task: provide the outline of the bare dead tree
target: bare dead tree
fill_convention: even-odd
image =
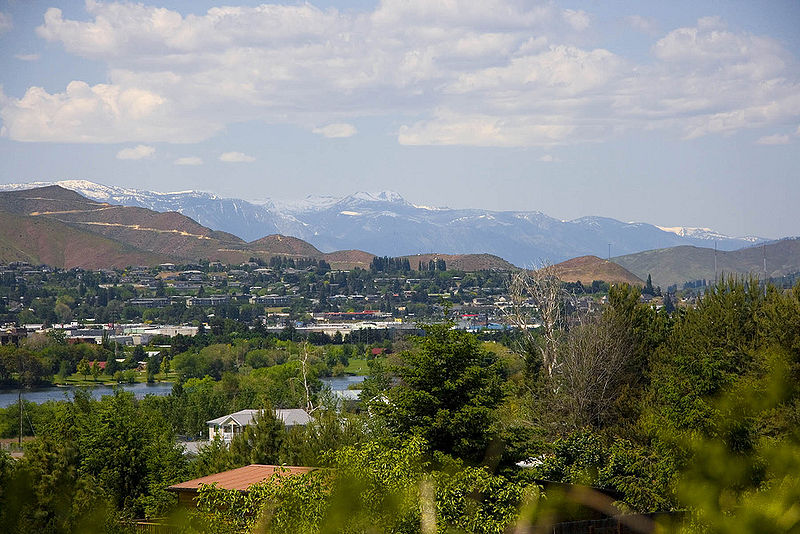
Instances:
[[[308,382],[308,361],[310,356],[309,351],[309,342],[303,342],[303,352],[300,357],[301,371],[306,400],[306,411],[311,414],[315,409],[312,402],[310,388]]]
[[[615,409],[617,399],[623,389],[636,353],[636,345],[632,342],[629,326],[614,315],[578,311],[574,295],[565,290],[553,266],[545,263],[539,269],[519,272],[512,276],[509,289],[511,303],[508,314],[509,321],[521,331],[523,347],[528,354],[540,355],[543,367],[542,380],[531,385],[533,397],[538,407],[535,411],[543,424],[557,420],[573,428],[589,425],[600,426],[606,422]],[[531,328],[533,320],[539,323],[535,331]]]
[[[558,343],[563,331],[564,306],[570,295],[563,288],[552,264],[544,262],[538,269],[517,272],[512,277],[509,287],[511,304],[508,316],[512,324],[520,330],[525,351],[532,355],[537,349],[540,353],[546,376],[551,377],[557,365]],[[531,311],[535,311],[539,325],[538,332],[543,342],[538,343],[531,323],[533,319]]]
[[[561,411],[569,424],[577,428],[588,425],[599,426],[605,422],[612,411],[621,389],[625,384],[628,368],[635,355],[635,348],[625,330],[619,328],[614,322],[603,317],[591,317],[571,329],[564,337],[558,349],[558,358],[559,364],[552,378],[554,395],[551,400],[556,404],[551,407],[556,411]]]

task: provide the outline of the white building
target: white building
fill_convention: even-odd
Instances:
[[[209,436],[209,440],[214,440],[218,434],[227,444],[231,441],[235,435],[240,434],[246,426],[253,424],[255,419],[263,410],[257,409],[246,409],[240,411],[207,421]],[[286,428],[290,428],[294,426],[304,426],[310,422],[311,418],[305,410],[301,409],[277,409],[275,412],[276,417],[281,420]]]

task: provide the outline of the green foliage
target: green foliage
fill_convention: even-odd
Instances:
[[[279,459],[281,464],[311,466],[323,465],[326,454],[344,447],[353,447],[367,440],[369,436],[365,422],[358,416],[350,414],[340,414],[332,409],[323,409],[314,413],[313,420],[307,425],[303,427],[295,427],[288,431],[282,441]]]
[[[419,532],[423,524],[437,532],[461,531],[485,533],[499,533],[515,522],[526,490],[523,486],[487,472],[484,468],[464,467],[455,463],[449,471],[431,471],[424,458],[428,445],[415,437],[399,449],[385,447],[374,441],[357,447],[346,447],[328,455],[328,468],[292,476],[279,474],[274,478],[254,487],[246,494],[207,487],[201,489],[199,503],[201,524],[204,531],[227,532],[241,532],[258,525],[262,532]]]
[[[84,358],[80,360],[77,366],[77,372],[85,377],[83,378],[86,379],[91,372],[91,367],[90,369],[89,362]]]
[[[253,423],[245,428],[243,432],[235,437],[230,446],[231,454],[237,459],[237,463],[248,464],[266,464],[273,465],[278,464],[279,452],[285,432],[283,423],[274,414],[273,410],[267,406],[255,419]]]
[[[384,420],[388,431],[393,435],[407,437],[417,435],[423,438],[433,450],[443,452],[477,464],[485,458],[494,434],[493,423],[496,418],[494,411],[503,399],[502,369],[493,353],[483,350],[475,335],[452,329],[450,323],[425,325],[426,336],[417,339],[417,348],[402,353],[399,363],[390,365],[388,372],[398,380],[385,393],[386,402],[379,396],[371,406]]]
[[[691,309],[679,317],[667,340],[653,355],[651,402],[657,411],[656,426],[666,425],[678,431],[690,430],[711,433],[720,419],[712,401],[718,394],[735,383],[738,378],[753,372],[761,326],[767,326],[761,309],[764,305],[763,293],[754,281],[724,280],[710,290],[695,309]]]
[[[609,444],[601,434],[588,430],[583,430],[558,439],[552,444],[552,449],[533,470],[532,474],[537,478],[565,483],[586,485],[617,493],[627,508],[641,512],[670,510],[674,503],[670,490],[674,482],[674,466],[668,455],[658,454],[650,448],[641,447],[627,440],[614,440]]]
[[[212,333],[173,339],[174,366],[184,376],[169,396],[137,400],[123,392],[96,402],[80,392],[73,401],[24,406],[36,437],[20,462],[0,454],[0,530],[12,532],[100,532],[123,528],[128,518],[164,515],[175,501],[164,489],[171,483],[256,462],[321,467],[308,475],[280,476],[280,483],[264,483],[248,494],[211,488],[201,491],[201,510],[192,528],[215,532],[364,532],[500,532],[544,523],[575,509],[574,497],[548,490],[543,500],[530,479],[592,485],[617,496],[622,509],[634,511],[689,509],[691,519],[684,528],[692,532],[788,532],[800,530],[797,503],[800,499],[800,286],[786,292],[753,281],[726,280],[709,290],[696,307],[664,314],[641,302],[638,290],[623,285],[609,289],[609,304],[599,316],[566,321],[552,380],[526,373],[523,361],[497,345],[481,344],[475,336],[450,329],[450,323],[427,326],[424,337],[393,343],[394,352],[365,361],[371,371],[363,395],[373,400],[363,413],[337,414],[316,380],[354,356],[350,344],[324,348],[294,343],[289,331],[281,342],[258,331],[243,341],[247,327],[228,319],[213,322]],[[0,382],[13,385],[19,377],[26,384],[57,369],[84,370],[89,361],[113,361],[111,349],[88,345],[67,345],[40,335],[19,348],[0,346]],[[306,405],[305,377],[316,409],[311,424],[287,430],[273,416],[262,418],[229,446],[213,441],[190,466],[174,444],[174,433],[206,435],[205,421],[236,410],[261,406],[292,407]],[[625,356],[611,374],[613,394],[588,400],[608,399],[602,417],[573,418],[565,395],[580,400],[566,378],[578,376],[564,364],[579,348],[594,358],[588,383],[595,387],[610,368],[609,347],[625,347]],[[18,409],[0,409],[0,434],[17,435]],[[368,272],[335,274],[336,285],[366,288]],[[413,289],[426,294],[436,286],[432,277]],[[501,477],[476,464],[500,462]],[[489,281],[470,274],[461,284],[477,285]],[[517,469],[515,460],[532,459],[534,469]],[[18,375],[18,358],[28,368],[31,376]],[[373,339],[354,353],[363,354]]]
[[[91,365],[90,371],[94,381],[96,381],[101,372],[101,369],[98,361],[93,361]]]
[[[25,457],[16,464],[7,488],[13,488],[13,495],[2,494],[7,532],[46,532],[101,531],[114,526],[122,518],[162,515],[173,506],[174,497],[165,491],[166,486],[186,478],[186,461],[159,413],[148,410],[130,394],[119,391],[100,401],[91,400],[86,394],[76,393],[75,401],[70,403],[51,403],[47,418],[37,421],[37,438],[26,450]]]
[[[779,350],[770,350],[760,354],[759,372],[740,380],[713,403],[720,416],[714,434],[690,433],[670,436],[690,459],[681,472],[678,487],[679,498],[694,512],[694,519],[688,530],[695,532],[795,532],[800,530],[800,515],[797,504],[800,500],[800,392],[796,355]]]

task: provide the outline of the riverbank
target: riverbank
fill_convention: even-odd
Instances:
[[[86,376],[76,373],[66,377],[55,377],[53,381],[53,386],[62,387],[62,386],[89,387],[96,385],[107,385],[139,383],[147,383],[147,373],[140,371],[133,375],[133,380],[128,380],[118,381],[115,377],[103,374],[98,376],[96,379],[90,376]],[[174,371],[166,374],[160,373],[154,377],[154,382],[158,383],[163,382],[174,382],[178,380],[178,374]]]
[[[81,375],[77,373],[64,377],[56,375],[51,381],[40,384],[33,388],[27,388],[22,391],[27,391],[30,389],[43,389],[53,387],[87,387],[132,384],[137,383],[147,383],[147,376],[145,372],[136,372],[136,374],[131,376],[127,380],[123,380],[104,374],[95,377]],[[153,383],[162,383],[166,382],[173,383],[178,381],[178,374],[174,371],[167,374],[159,373],[154,379]],[[17,384],[6,385],[0,385],[0,393],[16,392],[18,388]]]

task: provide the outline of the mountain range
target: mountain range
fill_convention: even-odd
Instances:
[[[56,185],[0,192],[0,263],[23,261],[36,264],[41,263],[63,268],[79,267],[90,268],[125,267],[131,265],[151,265],[167,262],[194,263],[201,259],[237,264],[255,258],[268,259],[275,256],[324,260],[337,269],[368,268],[374,255],[364,251],[348,250],[323,253],[309,243],[295,237],[273,234],[248,242],[230,233],[211,229],[176,211],[161,212],[137,206],[126,206],[97,201]],[[513,265],[498,257],[486,254],[469,255],[436,255],[450,266],[464,270],[493,269],[513,270]],[[423,257],[411,256],[411,262],[421,261]]]
[[[609,247],[614,256],[683,245],[706,247],[716,242],[719,250],[734,250],[766,240],[757,236],[729,237],[707,228],[662,227],[640,222],[622,222],[611,218],[590,216],[567,221],[557,219],[537,211],[495,211],[480,209],[436,208],[411,204],[395,192],[366,193],[361,192],[342,197],[309,197],[300,202],[262,201],[223,198],[210,193],[195,191],[163,193],[103,185],[83,180],[69,180],[57,182],[2,185],[0,189],[15,190],[54,184],[76,192],[95,201],[147,209],[159,212],[174,211],[193,219],[205,227],[232,235],[249,242],[271,234],[293,236],[306,241],[324,253],[345,249],[360,249],[382,256],[401,256],[423,253],[452,254],[489,254],[500,257],[518,266],[532,266],[543,260],[555,263],[583,255],[607,256]]]
[[[92,199],[57,185],[0,191],[0,263],[19,261],[63,267],[103,268],[164,263],[194,263],[201,259],[240,263],[254,257],[268,259],[276,255],[324,260],[336,269],[368,268],[375,254],[352,248],[324,253],[312,244],[294,236],[271,234],[247,242],[232,233],[210,228],[177,211],[158,211],[145,207],[125,205]],[[574,258],[556,265],[563,279],[590,282],[594,279],[639,284],[651,274],[654,283],[663,287],[699,279],[711,280],[722,275],[764,275],[764,261],[768,277],[797,276],[800,271],[800,238],[789,238],[728,251],[686,245],[655,249],[615,257],[611,263],[592,254]],[[382,204],[410,206],[395,194],[385,193],[378,195],[350,195],[345,205],[342,199],[316,199],[294,209],[305,214],[314,211],[331,216],[331,207],[350,213],[363,214]],[[499,256],[485,253],[467,254],[448,254],[438,252],[406,255],[412,266],[444,258],[448,267],[466,271],[486,269],[514,270],[514,265]],[[180,208],[187,197],[205,199],[196,205],[224,207],[240,212],[258,205],[227,199],[214,203],[209,194],[187,193],[149,193],[152,202],[159,201],[162,208]],[[653,232],[649,225],[632,225],[606,220],[606,227],[621,226],[632,232],[638,228]],[[141,202],[147,195],[128,196],[128,203]],[[468,248],[470,238],[467,234],[462,249]],[[227,212],[221,209],[216,214],[224,219]],[[540,246],[549,247],[551,243],[542,239]],[[94,190],[93,197],[100,197],[103,191]],[[284,208],[284,220],[289,220],[288,209]],[[360,227],[356,225],[351,231],[356,235]],[[362,211],[341,210],[342,206]],[[644,244],[647,239],[634,234]]]

